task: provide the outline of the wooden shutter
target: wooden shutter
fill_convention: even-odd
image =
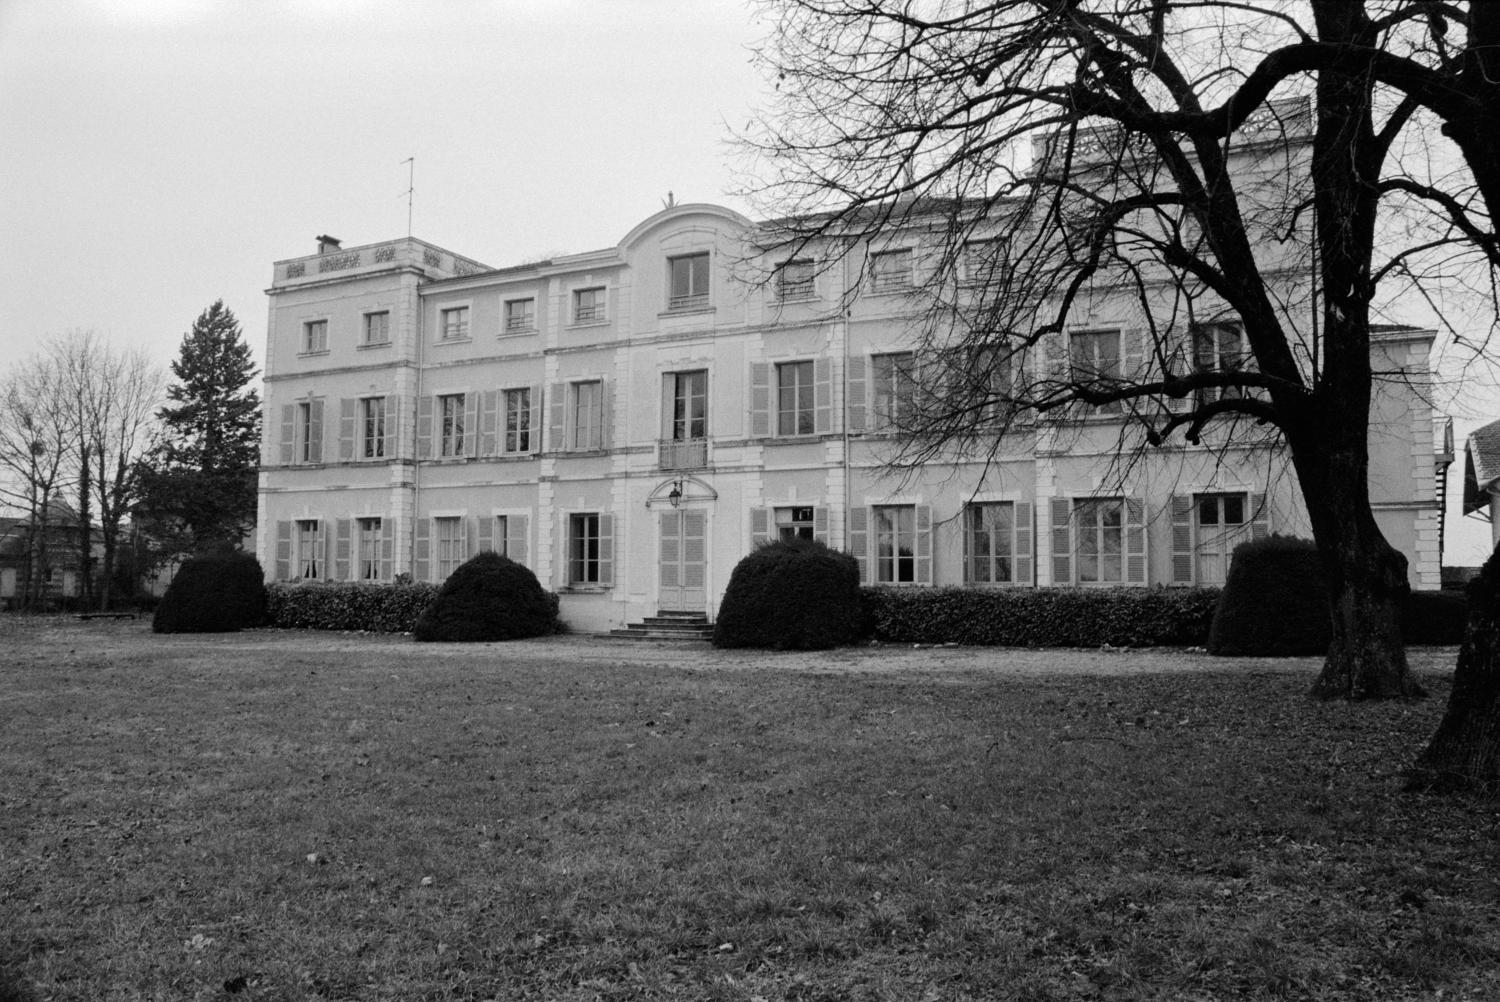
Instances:
[[[706,577],[706,513],[702,511],[687,511],[682,514],[682,534],[683,556],[681,585],[690,604],[701,609],[702,593]]]
[[[387,517],[382,519],[379,564],[380,581],[391,582],[394,577],[393,567],[394,563],[395,519]]]
[[[814,429],[816,434],[826,434],[832,430],[832,361],[824,356],[814,360]]]
[[[1171,495],[1170,503],[1172,569],[1172,583],[1177,584],[1190,584],[1194,581],[1193,554],[1193,533],[1192,528],[1193,500],[1190,495]]]
[[[933,553],[933,532],[931,506],[920,504],[915,506],[915,580],[917,584],[932,585],[934,580]]]
[[[1148,580],[1147,537],[1144,502],[1140,498],[1128,497],[1122,501],[1125,542],[1125,578],[1129,584],[1145,585]]]
[[[861,355],[847,359],[846,390],[847,430],[851,433],[864,433],[867,427],[867,359]]]
[[[565,428],[566,404],[568,395],[566,383],[554,383],[551,388],[550,408],[551,412],[548,436],[548,448],[555,452],[565,451],[568,447],[565,436]]]
[[[382,455],[385,460],[390,461],[396,458],[396,446],[399,424],[401,420],[401,401],[398,395],[388,395],[384,398],[385,418]]]
[[[766,437],[772,434],[772,406],[771,365],[765,362],[752,362],[750,369],[750,437]]]
[[[1255,540],[1266,538],[1270,531],[1270,511],[1267,494],[1261,493],[1251,493],[1248,497],[1250,528],[1250,539]]]
[[[414,561],[413,572],[414,580],[420,582],[428,582],[431,576],[431,519],[427,517],[418,517],[415,524],[414,545]]]
[[[1050,500],[1051,541],[1052,557],[1052,584],[1059,586],[1072,584],[1072,563],[1071,504],[1067,497],[1055,497]]]
[[[495,551],[494,540],[495,517],[489,517],[482,517],[478,519],[476,538],[476,552]]]
[[[814,540],[828,545],[829,540],[829,512],[827,507],[814,507],[813,518]]]
[[[524,514],[518,515],[508,515],[506,523],[506,553],[509,558],[517,563],[528,564],[528,540],[529,516]]]
[[[417,414],[417,459],[425,459],[432,458],[434,454],[433,432],[434,410],[434,399],[432,395],[428,394],[419,398]]]
[[[483,391],[481,398],[481,407],[478,452],[479,456],[493,456],[503,452],[503,427],[500,415],[500,403],[503,392],[496,390]]]
[[[868,584],[871,580],[868,539],[869,509],[864,506],[853,506],[848,511],[848,529],[849,553],[857,559],[859,566],[861,583]]]
[[[317,524],[318,526],[314,544],[318,553],[319,575],[321,580],[331,580],[332,561],[333,535],[328,530],[328,519],[320,519]]]
[[[600,396],[600,432],[598,446],[602,449],[610,449],[612,445],[612,434],[613,414],[614,406],[612,381],[602,378],[599,380]]]
[[[540,383],[529,387],[529,407],[530,411],[528,437],[528,452],[535,453],[542,451],[543,425],[543,387]]]
[[[469,392],[464,395],[463,431],[464,437],[462,454],[470,458],[478,456],[479,433],[480,393]]]
[[[285,581],[290,580],[292,575],[291,567],[292,553],[292,521],[281,520],[276,522],[275,565],[275,580]]]
[[[1069,377],[1069,362],[1066,336],[1060,332],[1045,335],[1044,349],[1046,368],[1046,379],[1065,383]]]
[[[664,441],[673,440],[673,423],[676,384],[675,383],[676,373],[662,373],[660,428],[659,438]]]
[[[358,399],[344,398],[340,400],[339,439],[338,460],[343,461],[353,461],[356,457],[356,427]]]
[[[754,548],[770,541],[770,525],[773,509],[759,506],[750,509],[750,546]]]
[[[335,520],[335,544],[334,551],[333,580],[347,580],[351,579],[352,539],[352,523],[349,518]]]
[[[1030,585],[1034,582],[1033,573],[1033,548],[1034,528],[1033,503],[1024,501],[1013,504],[1012,574],[1013,583]]]
[[[613,516],[609,514],[599,514],[599,585],[604,586],[613,586],[614,547],[613,528]]]
[[[296,407],[295,403],[282,406],[281,414],[280,465],[292,465],[295,461],[295,439]]]
[[[323,463],[323,416],[324,402],[320,400],[312,400],[309,407],[309,423],[308,436],[309,446],[308,455],[310,463]]]

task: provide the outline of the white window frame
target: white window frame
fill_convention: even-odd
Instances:
[[[434,513],[432,517],[432,559],[436,581],[442,582],[467,559],[464,519],[462,515]]]
[[[914,287],[914,251],[910,248],[892,248],[871,253],[869,267],[871,289],[877,293],[887,293],[906,292]]]
[[[674,312],[692,312],[711,308],[712,263],[709,251],[703,250],[667,257],[667,294],[668,310]],[[679,289],[679,277],[686,279]]]
[[[1253,538],[1253,517],[1250,494],[1245,491],[1219,490],[1192,493],[1193,563],[1193,580],[1201,586],[1222,586],[1227,578],[1233,550],[1236,546]],[[1204,574],[1205,560],[1210,557],[1219,559],[1222,571],[1219,575]],[[1228,522],[1225,517],[1229,512],[1229,501],[1238,502],[1240,521],[1236,523]],[[1212,502],[1218,522],[1208,523],[1203,522],[1205,502]]]
[[[811,505],[787,505],[774,507],[774,539],[785,542],[800,539],[811,540],[815,538],[815,529],[816,507]]]
[[[375,310],[366,312],[362,315],[362,328],[363,346],[370,347],[390,344],[390,310]],[[379,337],[372,336],[378,329]]]
[[[465,427],[465,411],[468,394],[460,392],[437,395],[434,418],[439,445],[438,453],[441,458],[455,458],[465,456],[469,430]]]
[[[367,581],[382,581],[381,570],[384,521],[382,516],[357,516],[354,521],[354,563],[356,580]]]
[[[573,451],[596,451],[604,449],[604,381],[600,379],[578,380],[569,384],[568,417],[568,448]]]
[[[359,437],[357,456],[363,460],[376,460],[385,459],[386,423],[390,418],[386,395],[373,395],[359,398]]]
[[[312,464],[312,427],[315,401],[305,400],[295,403],[294,443],[293,462],[300,465]]]
[[[1122,497],[1074,498],[1071,512],[1074,577],[1077,583],[1083,585],[1108,585],[1125,584],[1127,580],[1126,498]],[[1091,572],[1086,572],[1086,562],[1089,558],[1095,563]],[[1105,561],[1114,561],[1114,573],[1110,573]]]
[[[816,299],[816,262],[810,258],[794,258],[781,263],[776,269],[775,280],[776,298],[782,302],[792,302]]]
[[[328,336],[329,320],[325,318],[303,320],[302,331],[302,342],[300,354],[306,355],[325,354],[329,351],[328,344]]]
[[[1237,322],[1225,321],[1193,324],[1189,331],[1194,372],[1207,373],[1241,372],[1249,370],[1250,354],[1242,325]],[[1201,387],[1196,394],[1198,406],[1222,399],[1232,399],[1244,396],[1247,390],[1242,387],[1224,386],[1220,387]]]
[[[327,568],[323,566],[325,558],[320,530],[322,525],[322,520],[315,518],[301,518],[294,520],[294,559],[295,577],[308,581],[318,581],[327,579]]]
[[[571,290],[571,317],[573,326],[583,326],[608,323],[608,285],[592,285]],[[586,295],[590,297],[591,305],[585,306],[583,300]]]
[[[964,538],[965,582],[976,586],[1017,584],[1015,562],[1016,503],[1008,500],[972,501],[964,506],[963,532]],[[1006,522],[1003,528],[986,522],[985,514],[989,511],[1003,511],[1006,515]],[[1004,561],[1004,577],[996,574],[1000,561]],[[983,554],[977,544],[980,538],[984,540]],[[982,560],[984,569],[983,577],[978,572]],[[1004,552],[997,552],[1002,547]]]
[[[888,430],[895,428],[912,417],[916,399],[915,353],[908,351],[872,355],[870,368],[872,384],[871,400],[874,423],[877,429]]]
[[[502,309],[504,320],[502,335],[528,333],[536,331],[536,296],[521,296],[504,300]]]
[[[1118,328],[1098,328],[1070,331],[1068,335],[1068,356],[1069,378],[1078,384],[1096,381],[1117,383],[1122,379],[1123,365],[1123,331]],[[1094,412],[1112,414],[1122,411],[1120,400],[1093,406]],[[1113,358],[1101,349],[1112,341],[1114,347]]]
[[[501,452],[507,455],[522,454],[531,452],[538,429],[532,427],[531,387],[520,387],[503,390],[501,396],[502,413]]]
[[[775,433],[777,437],[801,437],[816,434],[816,373],[814,360],[802,359],[775,363],[773,370],[775,379],[774,392]],[[794,376],[790,381],[783,378],[787,373]],[[787,406],[789,394],[792,406]]]
[[[454,303],[438,307],[438,325],[437,334],[439,343],[455,343],[471,340],[471,303]]]
[[[913,504],[884,504],[872,506],[871,547],[872,577],[876,584],[917,584],[917,506]],[[903,540],[909,544],[904,553],[901,547]]]
[[[601,585],[601,511],[570,512],[567,517],[567,583],[569,587],[597,587]],[[589,552],[589,543],[592,542],[592,557]]]
[[[667,427],[663,429],[663,437],[670,441],[693,441],[707,438],[708,420],[708,372],[705,367],[668,373],[671,389],[666,413]]]

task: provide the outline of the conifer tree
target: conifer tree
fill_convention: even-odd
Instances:
[[[237,543],[254,524],[261,420],[259,392],[251,385],[258,373],[235,315],[219,299],[200,315],[182,339],[178,358],[171,364],[175,381],[166,392],[170,402],[158,412],[163,435],[146,464],[142,513],[153,525],[153,534],[166,552],[196,553],[216,544]]]

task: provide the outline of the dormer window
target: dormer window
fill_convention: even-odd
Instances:
[[[709,253],[702,252],[669,258],[669,310],[692,310],[703,309],[709,306]]]

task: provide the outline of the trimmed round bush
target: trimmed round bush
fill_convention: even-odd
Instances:
[[[865,633],[857,560],[848,555],[831,549],[820,542],[800,539],[763,544],[741,560],[734,568],[715,622],[712,643],[718,647],[748,647],[784,650],[821,650],[852,643]]]
[[[266,618],[267,596],[262,567],[254,555],[240,551],[227,551],[191,557],[181,565],[157,607],[153,619],[153,631],[159,633],[199,633],[232,632],[261,625]]]
[[[462,564],[450,574],[437,595],[418,617],[412,631],[417,641],[479,642],[501,641],[546,635],[557,631],[556,605],[530,569],[494,552],[484,551]]]
[[[1223,656],[1301,656],[1325,654],[1331,641],[1331,628],[1318,551],[1313,541],[1289,536],[1275,535],[1238,545],[1233,552],[1232,561],[1210,629],[1207,648],[1211,654]]]

